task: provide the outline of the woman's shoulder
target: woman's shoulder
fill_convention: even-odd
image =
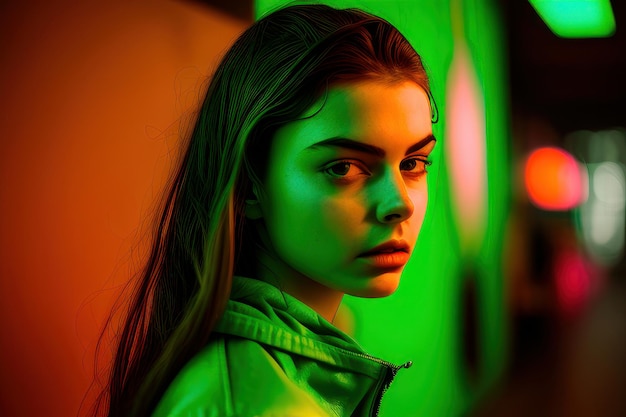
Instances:
[[[225,348],[223,339],[218,339],[210,343],[193,357],[182,369],[169,386],[153,413],[153,417],[178,416],[232,416],[227,395],[228,380],[227,382],[228,373],[224,371],[226,367],[224,352]]]
[[[311,396],[312,393],[295,383],[284,371],[285,361],[276,356],[277,352],[252,340],[226,337],[214,340],[188,362],[168,388],[154,412],[153,417],[177,416],[230,417],[267,416],[278,417],[294,415],[305,415],[313,417],[324,417],[329,416]]]

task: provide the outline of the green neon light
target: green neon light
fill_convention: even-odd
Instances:
[[[465,257],[460,248],[461,237],[452,213],[449,161],[442,150],[451,144],[445,140],[451,121],[444,117],[432,127],[438,143],[433,154],[434,162],[429,179],[429,206],[413,257],[406,268],[398,291],[388,298],[366,299],[346,296],[343,301],[347,316],[354,316],[354,337],[371,354],[398,363],[413,360],[413,366],[400,374],[384,397],[380,416],[452,416],[467,415],[473,403],[492,387],[502,374],[507,354],[507,319],[504,294],[507,282],[503,259],[511,197],[510,184],[509,132],[503,34],[494,0],[254,0],[256,17],[260,16],[282,5],[315,2],[343,8],[357,7],[389,20],[409,39],[428,66],[433,93],[440,109],[447,109],[448,74],[461,38],[467,50],[467,60],[472,62],[472,80],[476,80],[485,112],[486,170],[488,185],[485,204],[488,216],[479,246]],[[470,338],[464,336],[467,292],[476,294],[476,309],[467,308],[476,319],[476,332],[468,331],[476,339],[477,367],[473,375],[464,363],[463,347]],[[454,31],[452,27],[452,4],[459,8],[457,19],[463,22]]]
[[[565,38],[596,38],[612,36],[615,32],[616,26],[612,8],[609,0],[528,0],[545,23],[557,36]]]

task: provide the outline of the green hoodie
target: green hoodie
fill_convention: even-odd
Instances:
[[[401,366],[396,366],[366,354],[354,340],[339,330],[303,303],[265,282],[248,278],[234,277],[231,297],[226,310],[215,330],[213,340],[184,367],[169,387],[152,416],[261,417],[345,417],[350,416],[361,417],[378,415],[381,397],[400,368],[410,366],[410,362]]]

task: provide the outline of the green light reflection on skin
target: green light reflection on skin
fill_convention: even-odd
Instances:
[[[371,258],[359,256],[379,245],[393,240],[405,242],[410,253],[414,247],[425,215],[428,198],[426,171],[429,156],[435,145],[431,124],[431,111],[428,97],[422,88],[411,82],[374,80],[331,87],[323,104],[313,106],[314,114],[290,123],[278,130],[273,140],[269,155],[268,169],[262,190],[257,190],[258,204],[248,210],[248,217],[258,219],[257,227],[265,248],[257,254],[260,264],[258,273],[262,279],[277,283],[285,291],[309,305],[332,322],[344,293],[364,297],[386,296],[396,291],[408,255],[387,256],[390,265],[382,265]]]

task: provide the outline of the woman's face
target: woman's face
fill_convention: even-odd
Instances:
[[[287,288],[298,287],[301,292],[310,284],[357,296],[374,297],[389,295],[397,288],[401,273],[415,245],[425,214],[427,203],[426,169],[429,156],[435,145],[432,133],[429,100],[424,90],[413,82],[386,83],[377,81],[367,81],[338,86],[330,89],[325,103],[320,102],[305,115],[310,117],[289,123],[277,131],[270,150],[266,177],[258,197],[266,249],[265,268]]]

